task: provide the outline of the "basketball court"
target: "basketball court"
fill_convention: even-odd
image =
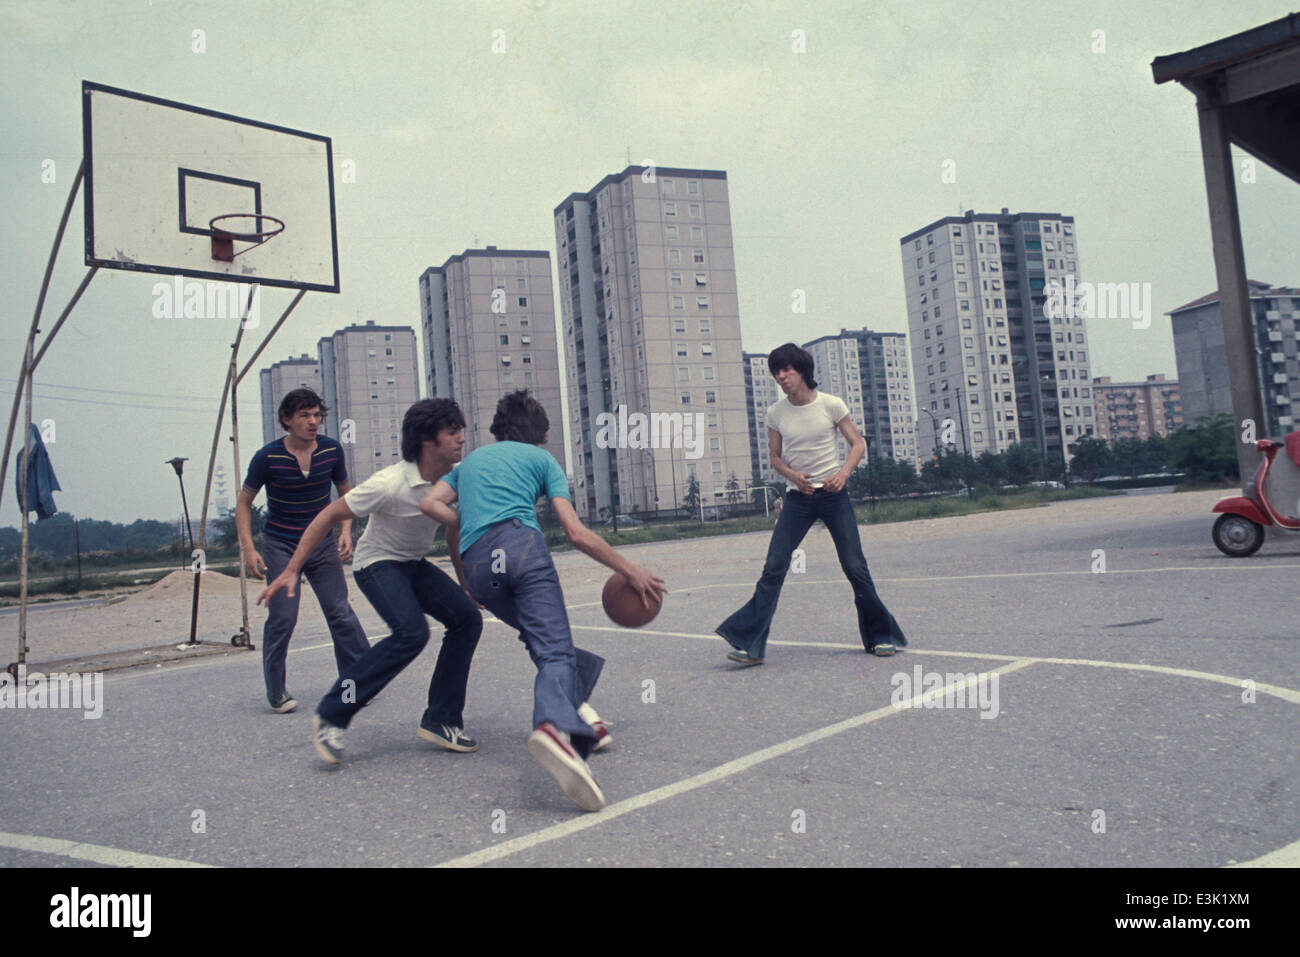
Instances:
[[[595,815],[577,810],[526,753],[533,668],[511,630],[488,621],[470,678],[467,729],[482,745],[470,756],[441,751],[414,736],[439,638],[361,714],[347,733],[344,764],[327,768],[310,745],[310,710],[335,676],[326,636],[296,635],[288,669],[299,712],[273,716],[261,700],[260,655],[237,651],[222,659],[107,676],[102,719],[49,710],[10,723],[0,863],[16,865],[392,866],[1218,866],[1247,863],[1299,864],[1295,734],[1300,678],[1288,622],[1300,552],[1281,539],[1247,562],[1220,557],[1208,538],[1209,512],[1141,517],[1133,498],[1105,503],[1090,522],[1078,502],[1014,513],[863,528],[863,543],[880,589],[913,645],[895,658],[867,657],[858,643],[849,587],[838,572],[829,538],[819,526],[806,541],[808,571],[787,580],[764,666],[738,669],[711,628],[749,596],[767,543],[765,533],[630,547],[632,559],[664,575],[672,591],[655,623],[636,632],[613,627],[598,609],[605,570],[576,552],[558,556],[577,643],[608,659],[593,703],[614,726],[615,743],[590,761],[610,804]],[[896,706],[916,670],[942,676],[945,707]],[[962,690],[996,676],[996,712]],[[363,622],[376,637],[377,615],[357,599]],[[1106,551],[1106,572],[1093,571],[1097,549]]]

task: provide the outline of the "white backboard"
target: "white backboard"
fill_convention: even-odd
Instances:
[[[331,140],[321,136],[83,81],[83,125],[85,172],[85,233],[87,265],[338,293],[339,282]],[[213,217],[235,213],[272,215],[286,223],[283,232],[258,247],[236,240],[232,262],[213,260],[209,224]],[[235,233],[256,229],[253,220],[241,219],[218,224]],[[262,229],[272,230],[275,224],[264,220]]]

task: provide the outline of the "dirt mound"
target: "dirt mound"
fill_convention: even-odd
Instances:
[[[148,588],[128,598],[125,603],[168,601],[181,597],[192,596],[194,579],[194,574],[186,570],[177,570],[170,573]],[[237,576],[232,576],[212,571],[206,571],[201,574],[200,597],[239,596],[239,580]],[[248,586],[260,585],[262,582],[253,582]]]

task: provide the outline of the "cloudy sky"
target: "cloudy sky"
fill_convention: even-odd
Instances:
[[[633,161],[728,172],[745,348],[756,352],[861,325],[884,331],[906,330],[899,237],[962,209],[1056,211],[1075,216],[1082,279],[1150,283],[1156,320],[1144,331],[1120,321],[1091,323],[1093,374],[1126,379],[1176,372],[1167,311],[1216,288],[1193,96],[1176,84],[1154,85],[1150,61],[1280,18],[1287,8],[1253,0],[1198,11],[1176,1],[974,5],[965,2],[781,3],[585,0],[513,0],[493,3],[299,2],[221,4],[130,0],[105,4],[5,1],[0,2],[0,84],[3,90],[0,383],[6,413],[49,249],[81,155],[80,83],[87,80],[329,136],[337,165],[350,160],[356,182],[336,182],[341,293],[310,293],[266,352],[268,361],[315,350],[317,338],[353,321],[419,325],[418,275],[467,246],[553,249],[552,208]],[[175,518],[180,498],[167,458],[188,455],[187,490],[198,500],[234,322],[154,319],[151,276],[102,269],[37,371],[35,418],[56,423],[51,455],[65,491],[56,498],[61,510],[100,519]],[[1300,286],[1295,256],[1300,187],[1261,165],[1253,182],[1238,183],[1250,277]],[[80,199],[59,257],[46,310],[48,330],[85,270]],[[256,375],[240,391],[243,462],[261,442]],[[11,482],[5,483],[0,524],[19,522]],[[267,290],[263,317],[288,305],[291,292]],[[807,291],[808,313],[791,315],[793,289]]]

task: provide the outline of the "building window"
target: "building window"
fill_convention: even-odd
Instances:
[[[685,333],[686,329],[686,323],[685,319],[674,319],[674,331],[678,333]]]
[[[504,334],[499,336],[499,344],[503,346],[509,345],[509,336]]]
[[[706,404],[716,404],[716,391],[706,391]],[[716,414],[711,414],[711,424],[716,424]]]
[[[697,286],[703,286],[707,285],[707,274],[702,272],[697,272],[695,275],[695,282]]]
[[[684,297],[679,295],[675,295],[671,297],[672,307],[675,310],[684,310]]]
[[[697,296],[697,309],[702,310],[707,310],[709,307],[709,296]]]
[[[665,226],[665,238],[676,241],[678,238],[678,226],[671,224]]]
[[[676,206],[675,202],[664,202],[664,215],[676,217]]]
[[[683,278],[681,272],[670,273],[670,288],[682,288]]]
[[[696,264],[705,264],[705,254],[703,249],[693,249],[693,262]]]
[[[670,248],[668,251],[668,256],[667,261],[669,265],[676,265],[680,264],[680,250],[676,248]]]

